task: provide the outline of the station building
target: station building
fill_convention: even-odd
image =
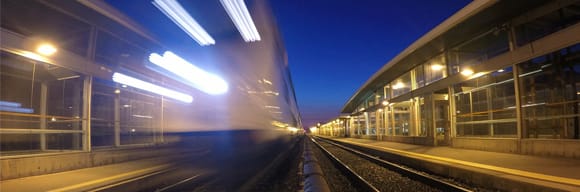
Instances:
[[[541,0],[519,1],[501,1],[486,0],[472,2],[421,37],[387,63],[364,83],[348,101],[342,109],[344,115],[316,127],[314,134],[363,138],[432,146],[448,145],[452,147],[523,154],[580,158],[580,23],[580,1],[568,0],[547,1]]]

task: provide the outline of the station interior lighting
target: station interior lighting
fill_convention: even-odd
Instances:
[[[42,44],[37,47],[36,52],[42,55],[47,56],[53,55],[53,54],[57,52],[57,48],[50,44]]]
[[[159,9],[168,17],[183,30],[192,38],[196,41],[202,46],[210,45],[215,44],[215,40],[200,26],[176,0],[154,0],[153,4]]]
[[[470,69],[465,69],[461,71],[461,74],[465,76],[470,76],[475,73],[474,72],[474,71]]]
[[[393,86],[392,88],[394,89],[398,89],[406,87],[405,86],[405,84],[400,81],[398,82],[394,85]]]
[[[387,106],[389,103],[389,102],[385,100],[381,102],[383,103],[382,104],[383,106]]]
[[[161,95],[181,101],[186,103],[190,103],[193,101],[193,97],[184,93],[183,93],[169,89],[140,80],[120,73],[115,72],[113,75],[112,80],[115,82],[124,84],[133,87],[146,91],[147,91]]]
[[[167,50],[162,56],[156,53],[152,53],[149,57],[149,61],[154,64],[167,70],[192,84],[193,87],[198,89],[206,93],[214,95],[222,94],[227,92],[228,88],[227,82],[220,77],[216,75],[207,72],[199,68],[173,53]]]
[[[261,38],[255,25],[243,0],[219,0],[240,33],[245,41],[248,42],[260,41]]]
[[[443,69],[443,65],[435,63],[436,64],[432,64],[431,66],[431,69],[435,71],[438,71]]]

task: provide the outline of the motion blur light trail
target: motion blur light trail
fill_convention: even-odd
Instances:
[[[143,81],[123,74],[115,72],[112,78],[114,82],[125,84],[129,86],[151,92],[181,101],[183,102],[190,103],[193,101],[193,97],[189,95],[179,92],[162,87]]]
[[[152,53],[149,58],[150,62],[159,66],[163,68],[185,80],[192,84],[192,86],[206,93],[213,95],[223,94],[228,91],[228,84],[221,77],[207,72],[197,67],[178,56],[170,51],[166,51],[162,56],[156,53]]]

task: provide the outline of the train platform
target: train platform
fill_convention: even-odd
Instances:
[[[172,165],[172,159],[164,157],[151,158],[133,161],[75,170],[56,173],[5,180],[0,182],[0,191],[3,192],[30,191],[30,192],[39,191],[53,192],[60,191],[89,191],[96,190],[100,187],[138,178],[145,175],[154,174],[165,170]]]
[[[446,176],[460,180],[464,180],[482,186],[487,186],[498,189],[510,191],[580,191],[580,159],[546,157],[514,154],[455,148],[444,146],[426,146],[366,139],[331,137],[323,137],[325,138],[349,144],[372,149],[387,153],[396,158],[403,161],[406,165],[428,170],[433,173]]]

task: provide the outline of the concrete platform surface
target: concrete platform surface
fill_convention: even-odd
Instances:
[[[441,174],[447,174],[451,176],[456,176],[467,177],[477,183],[497,186],[504,190],[515,191],[529,191],[529,189],[540,189],[543,185],[542,191],[547,189],[557,191],[580,191],[580,160],[567,158],[557,158],[514,154],[463,149],[441,146],[426,146],[392,142],[352,138],[324,137],[342,142],[382,151],[400,156],[415,161],[415,165],[428,167]],[[468,173],[487,175],[482,178],[473,177],[465,173],[466,169]],[[464,173],[456,173],[448,167],[458,167],[464,171]],[[512,180],[514,182],[524,183],[524,185],[511,185],[504,180]],[[538,187],[521,188],[527,183]]]
[[[26,177],[15,179],[0,181],[0,192],[19,192],[24,191],[28,192],[41,191],[86,191],[125,180],[165,170],[172,164],[171,159],[163,157],[152,158],[102,166],[50,174]]]

